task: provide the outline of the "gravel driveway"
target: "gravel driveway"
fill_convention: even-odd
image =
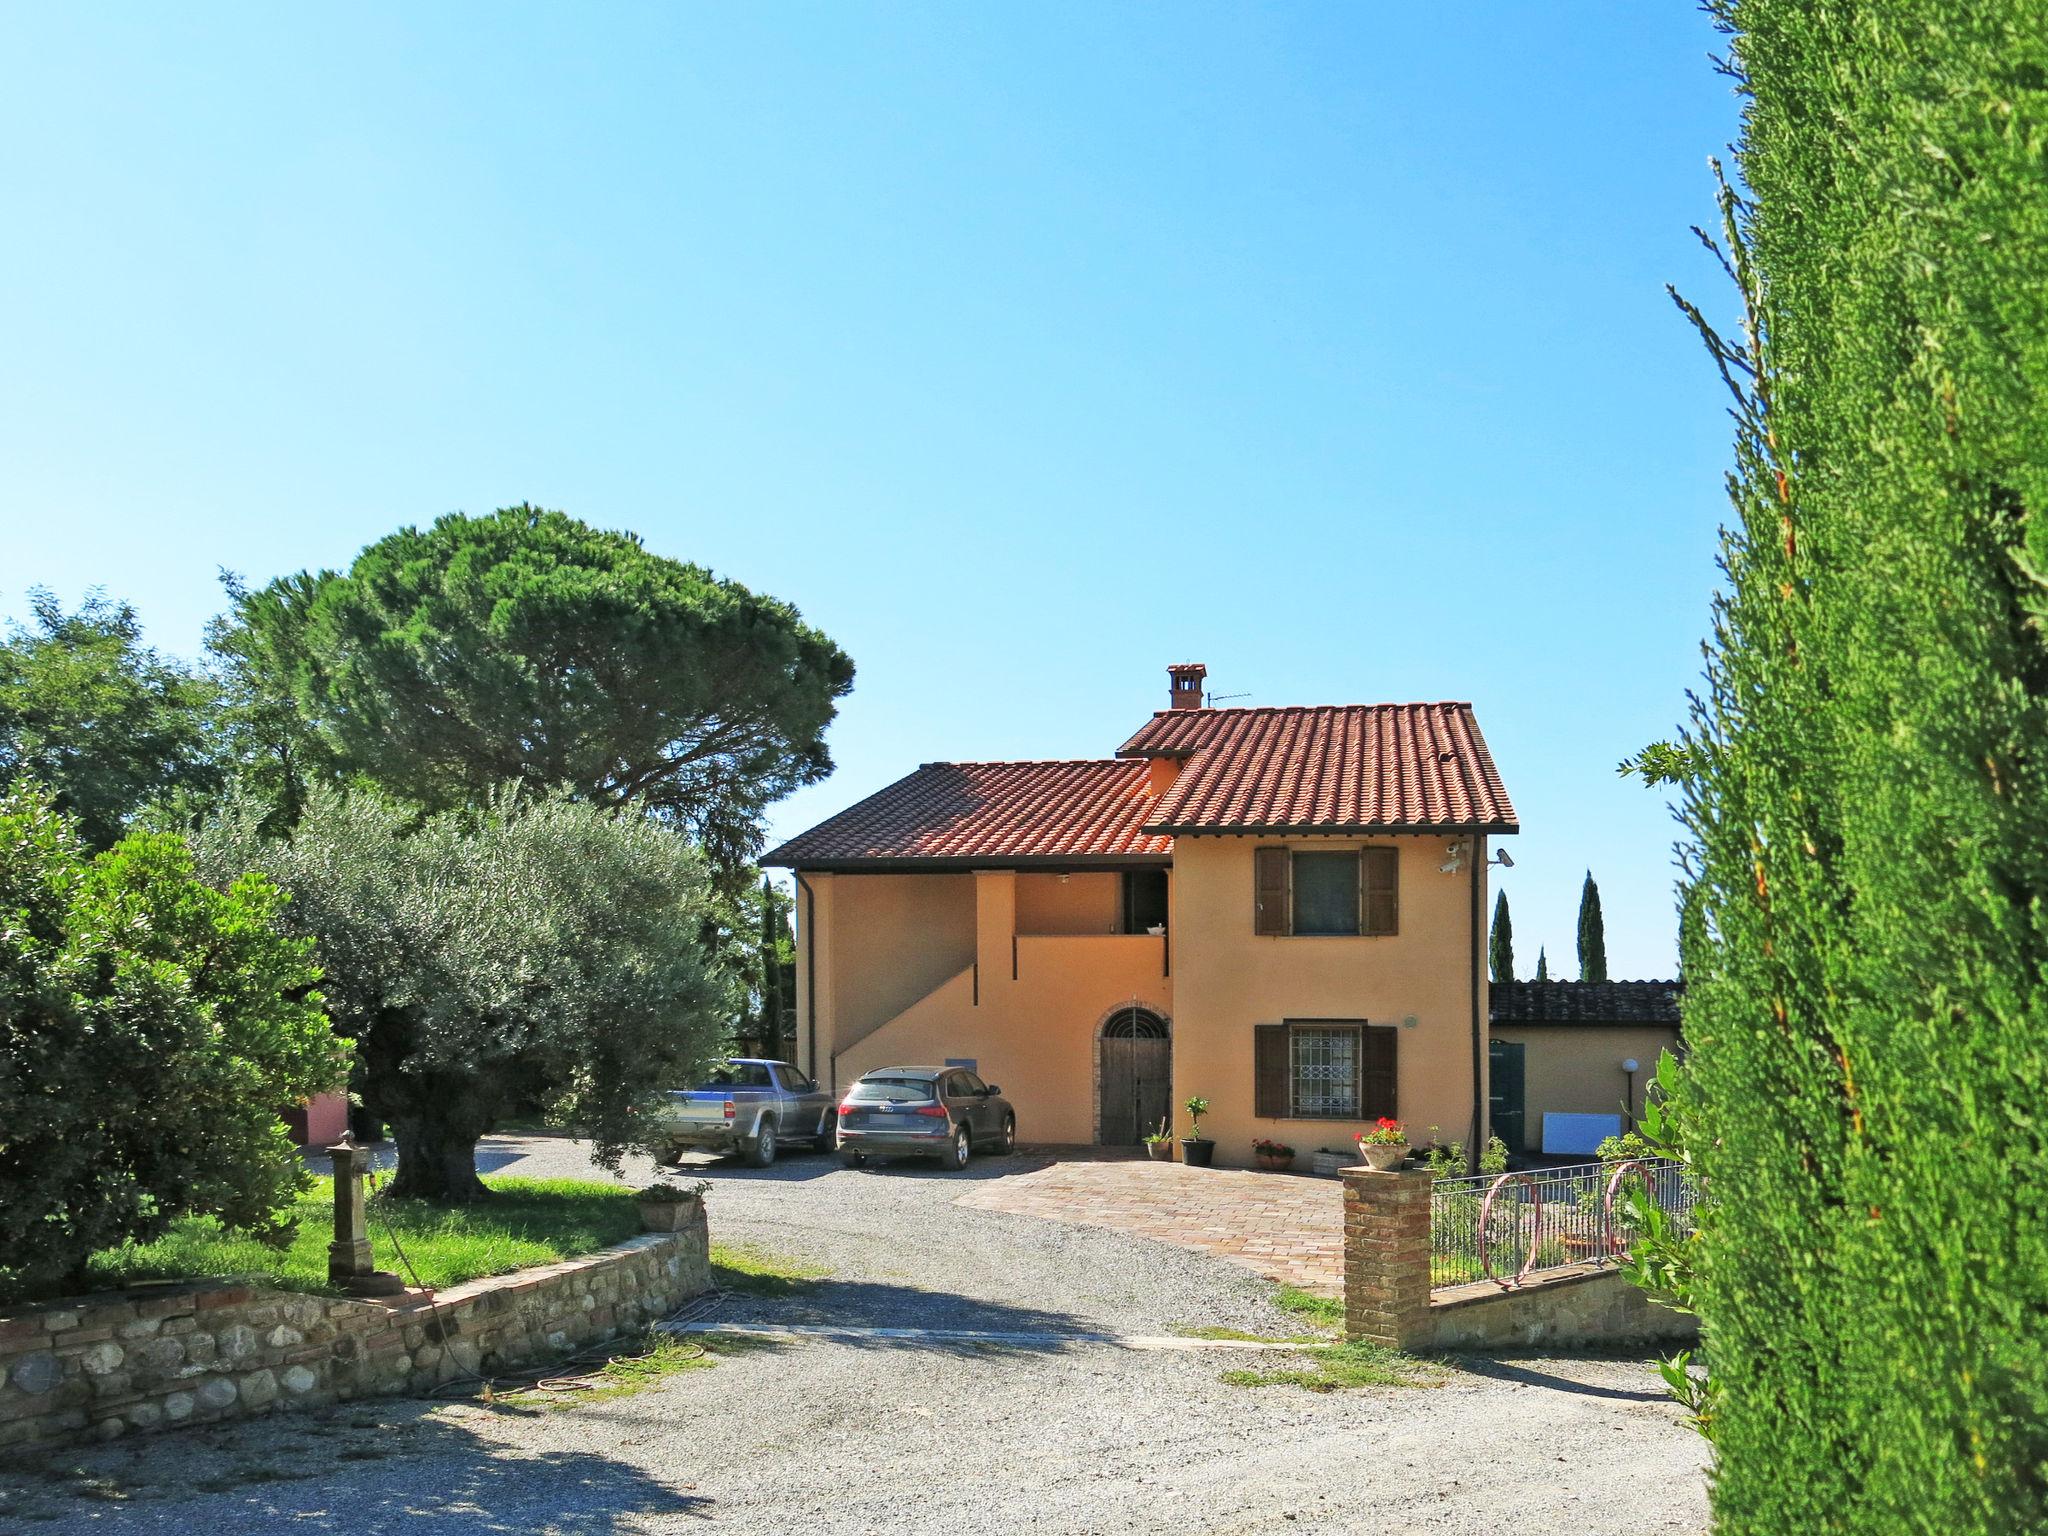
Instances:
[[[798,1151],[770,1171],[703,1161],[713,1235],[824,1268],[829,1277],[785,1299],[725,1295],[711,1313],[718,1323],[832,1325],[1030,1334],[1029,1345],[786,1336],[632,1395],[558,1409],[385,1401],[129,1441],[0,1472],[0,1526],[42,1531],[367,1532],[735,1532],[1044,1533],[1360,1531],[1583,1533],[1704,1531],[1704,1447],[1664,1399],[1653,1370],[1638,1360],[1468,1360],[1435,1373],[1432,1385],[1335,1392],[1226,1386],[1225,1369],[1289,1363],[1291,1357],[1217,1347],[1171,1351],[1120,1347],[1099,1337],[1156,1337],[1203,1325],[1284,1336],[1300,1324],[1270,1304],[1271,1285],[1218,1258],[1108,1230],[953,1204],[966,1186],[1045,1165],[1029,1157],[978,1159],[960,1176],[907,1164],[855,1171]],[[487,1174],[588,1175],[581,1149],[564,1139],[498,1138],[479,1157]]]

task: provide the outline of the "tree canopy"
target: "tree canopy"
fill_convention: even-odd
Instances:
[[[1577,949],[1580,981],[1603,982],[1609,980],[1604,928],[1604,917],[1597,885],[1588,870],[1583,883],[1577,926]]]
[[[239,873],[219,889],[198,880],[185,842],[164,833],[131,833],[95,857],[43,792],[25,784],[0,794],[0,1294],[52,1290],[77,1281],[91,1252],[129,1238],[146,1242],[183,1214],[211,1214],[237,1229],[267,1230],[281,1219],[306,1176],[278,1116],[279,1108],[341,1085],[347,1060],[321,1009],[310,942],[283,932],[284,894],[260,876]]]
[[[262,697],[292,699],[342,771],[432,810],[482,802],[508,781],[539,792],[565,788],[601,807],[633,809],[687,827],[719,869],[738,870],[759,849],[759,813],[777,798],[830,772],[824,732],[853,679],[852,662],[792,607],[697,566],[651,554],[635,535],[597,530],[565,514],[523,505],[480,516],[449,514],[426,529],[406,527],[366,548],[346,573],[301,574],[239,597],[234,623],[217,633],[216,647],[232,652]]]
[[[0,649],[0,786],[27,779],[44,785],[90,846],[103,849],[118,839],[132,814],[154,798],[177,789],[212,782],[208,726],[211,690],[206,679],[144,645],[136,611],[95,592],[68,614],[50,591],[31,591],[32,624],[13,626]]]
[[[1495,982],[1509,982],[1514,980],[1514,969],[1512,923],[1506,894],[1504,890],[1497,894],[1492,923],[1489,946],[1489,965],[1490,979]]]
[[[693,1063],[715,1052],[740,1003],[729,973],[708,954],[713,905],[705,863],[676,829],[581,801],[501,791],[480,809],[439,812],[422,820],[372,793],[315,788],[288,840],[263,835],[264,806],[238,801],[202,828],[196,840],[203,866],[222,877],[253,867],[292,893],[291,922],[317,943],[333,1024],[356,1043],[364,1104],[389,1124],[400,1155],[395,1187],[401,1193],[462,1202],[485,1195],[474,1168],[474,1144],[514,1107],[547,1101],[593,1141],[599,1162],[611,1167],[639,1133],[638,1111]]]

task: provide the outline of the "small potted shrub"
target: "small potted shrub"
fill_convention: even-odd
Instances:
[[[1201,1136],[1199,1122],[1209,1107],[1209,1100],[1200,1096],[1191,1096],[1183,1103],[1191,1124],[1190,1135],[1181,1139],[1183,1162],[1190,1166],[1207,1168],[1211,1163],[1215,1145],[1214,1140]]]
[[[1378,1171],[1390,1171],[1397,1168],[1408,1158],[1410,1147],[1404,1127],[1396,1120],[1384,1116],[1379,1118],[1374,1126],[1356,1138],[1361,1157],[1367,1166]]]
[[[1268,1171],[1284,1171],[1291,1168],[1296,1154],[1291,1146],[1266,1138],[1255,1138],[1252,1144],[1257,1168]]]
[[[1151,1160],[1159,1161],[1172,1161],[1172,1140],[1167,1121],[1163,1117],[1157,1129],[1143,1139]]]
[[[676,1232],[685,1230],[696,1218],[701,1209],[702,1195],[709,1185],[702,1182],[689,1186],[666,1181],[659,1181],[638,1191],[639,1213],[643,1228],[647,1232]]]

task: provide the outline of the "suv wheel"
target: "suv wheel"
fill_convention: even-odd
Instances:
[[[776,1130],[773,1121],[763,1121],[755,1137],[748,1141],[743,1150],[744,1160],[749,1167],[766,1168],[774,1163],[777,1152]]]
[[[949,1171],[958,1171],[967,1167],[971,1154],[971,1137],[967,1127],[963,1125],[956,1128],[949,1153],[944,1164]]]
[[[1008,1155],[1014,1152],[1016,1144],[1016,1123],[1013,1115],[1005,1115],[997,1149],[1000,1155]]]

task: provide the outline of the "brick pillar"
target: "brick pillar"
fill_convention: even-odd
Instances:
[[[1424,1344],[1429,1331],[1431,1174],[1426,1171],[1379,1172],[1360,1167],[1341,1171],[1344,1192],[1346,1337],[1408,1350]]]

